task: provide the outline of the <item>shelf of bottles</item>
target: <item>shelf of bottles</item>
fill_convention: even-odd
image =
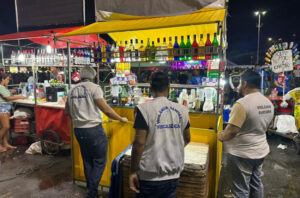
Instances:
[[[205,43],[203,35],[204,34],[200,34],[198,38],[197,35],[193,35],[193,41],[189,34],[185,39],[182,35],[179,42],[178,36],[168,38],[168,44],[166,36],[162,38],[157,38],[157,41],[152,40],[152,42],[149,37],[146,44],[143,40],[134,39],[130,39],[130,41],[125,41],[123,44],[123,41],[117,42],[113,44],[99,44],[93,48],[94,58],[94,62],[103,63],[128,62],[163,62],[186,61],[205,61],[219,58],[222,52],[222,48],[219,43],[216,32],[212,39],[208,33],[207,35]]]
[[[5,64],[8,66],[31,66],[35,65],[40,66],[53,66],[64,67],[68,65],[68,58],[66,53],[64,50],[50,49],[41,49],[35,50],[31,49],[29,50],[24,50],[12,51],[10,59],[5,59]],[[95,66],[93,54],[91,50],[83,49],[75,49],[71,51],[70,61],[71,59],[71,66],[75,67],[86,66]]]
[[[169,100],[183,105],[188,108],[190,112],[204,113],[209,114],[215,114],[217,107],[217,87],[213,86],[181,85],[171,84],[169,92]],[[121,84],[119,85],[115,84],[112,86],[104,86],[105,93],[105,97],[106,101],[114,107],[121,107],[132,108],[137,105],[152,100],[149,83],[138,84],[130,85]],[[219,95],[220,99],[222,95],[220,90]],[[221,102],[218,103],[221,105]]]

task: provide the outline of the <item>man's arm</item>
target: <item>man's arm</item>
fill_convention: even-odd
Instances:
[[[136,129],[136,133],[132,148],[131,161],[131,173],[136,173],[138,170],[139,163],[143,153],[146,142],[147,134],[147,130],[141,129]]]
[[[233,106],[230,116],[230,118],[229,123],[222,134],[221,132],[218,136],[218,138],[221,142],[228,141],[234,138],[239,132],[245,121],[247,116],[244,108],[241,104],[237,103]]]
[[[94,99],[95,103],[102,112],[109,117],[115,120],[118,120],[122,122],[128,122],[128,119],[124,117],[124,118],[119,116],[106,102],[103,98],[98,98],[100,99]]]
[[[147,134],[147,130],[143,129],[136,129],[136,133],[134,142],[133,143],[131,157],[131,167],[129,179],[129,185],[130,189],[136,193],[139,193],[139,181],[137,173],[139,166],[140,160],[144,151],[144,149],[146,142]]]
[[[240,132],[240,128],[231,124],[228,124],[227,127],[226,127],[224,132],[219,134],[219,138],[218,136],[219,141],[224,142],[224,141],[228,141],[232,139]]]
[[[184,130],[184,137],[185,147],[188,143],[189,145],[190,139],[190,128],[188,128]]]

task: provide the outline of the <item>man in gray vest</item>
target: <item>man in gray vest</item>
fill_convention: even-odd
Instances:
[[[99,182],[102,176],[106,163],[107,148],[108,142],[105,131],[102,125],[103,120],[102,116],[102,112],[111,118],[123,122],[128,122],[127,118],[121,117],[112,109],[107,104],[103,96],[103,92],[100,86],[93,83],[93,81],[96,75],[96,71],[90,67],[85,67],[80,70],[80,75],[82,82],[78,84],[70,90],[66,105],[65,111],[71,118],[74,128],[76,138],[79,144],[84,166],[84,171],[86,179],[88,192],[87,193],[87,198],[94,198],[99,196],[97,195]]]
[[[135,139],[133,143],[131,165],[131,171],[129,181],[130,189],[136,192],[136,198],[175,198],[176,190],[180,174],[184,167],[184,147],[189,143],[190,138],[188,109],[182,105],[168,101],[169,85],[168,76],[162,72],[158,72],[153,74],[151,82],[151,93],[155,100],[137,106],[134,127],[136,131]]]
[[[264,159],[269,153],[269,146],[266,137],[266,131],[272,120],[274,115],[274,108],[271,102],[259,92],[261,80],[260,75],[256,72],[249,70],[242,74],[242,84],[238,93],[244,98],[239,99],[234,106],[230,115],[230,120],[228,125],[225,129],[224,133],[219,134],[219,140],[224,142],[225,151],[228,153],[228,170],[232,178],[232,190],[234,198],[246,198],[250,197],[259,198],[263,198],[264,194],[262,180],[261,182],[262,171],[262,167]]]

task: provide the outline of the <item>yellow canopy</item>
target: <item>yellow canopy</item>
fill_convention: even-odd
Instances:
[[[57,36],[57,38],[64,37],[81,35],[96,34],[102,34],[107,33],[116,41],[123,41],[133,39],[145,40],[144,41],[145,44],[147,38],[149,38],[156,41],[156,37],[157,38],[180,36],[192,35],[196,34],[199,39],[199,34],[212,34],[217,32],[218,28],[218,24],[224,21],[225,17],[226,9],[218,9],[214,10],[211,10],[199,12],[192,13],[192,14],[176,16],[166,17],[160,17],[140,19],[126,20],[119,21],[101,22],[97,22],[77,30],[61,35]]]

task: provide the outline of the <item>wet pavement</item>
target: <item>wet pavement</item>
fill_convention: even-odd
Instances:
[[[26,147],[20,147],[16,150],[12,150],[4,153],[0,153],[0,198],[78,198],[85,197],[85,189],[72,183],[72,169],[70,153],[65,153],[59,156],[35,155],[30,155],[24,154]],[[269,140],[271,151],[270,155],[266,158],[263,169],[264,173],[263,180],[265,187],[265,198],[300,198],[300,155],[296,155],[293,143],[289,140],[274,135],[268,138]],[[224,192],[227,190],[226,179],[221,181],[222,191]],[[280,144],[288,145],[288,149],[283,150],[276,148]]]
[[[70,154],[65,154],[61,156],[56,156],[56,157],[44,155],[30,155],[24,154],[26,148],[20,147],[16,150],[12,150],[5,153],[0,153],[0,198],[52,198],[56,197],[63,198],[68,198],[85,197],[85,189],[73,184],[72,179],[72,170]]]

